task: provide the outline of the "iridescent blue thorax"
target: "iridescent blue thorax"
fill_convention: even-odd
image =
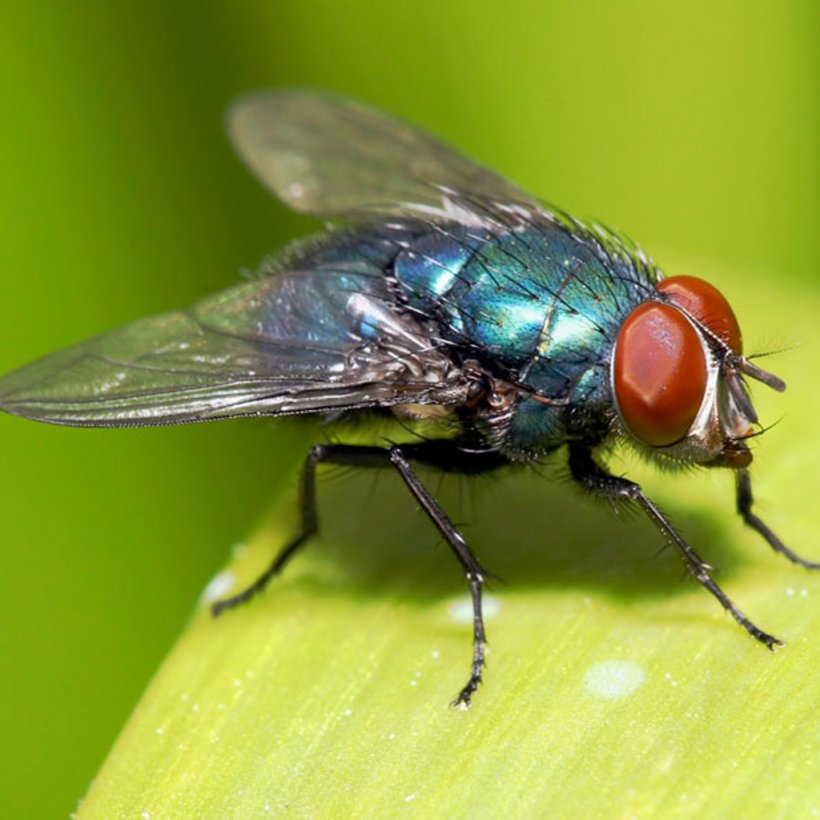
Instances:
[[[533,392],[531,397],[521,396],[503,433],[502,447],[511,454],[549,451],[571,437],[582,417],[585,428],[596,414],[602,415],[601,424],[608,424],[612,406],[609,372],[612,345],[625,318],[637,304],[648,299],[654,288],[654,279],[641,260],[631,258],[622,247],[607,248],[608,237],[597,237],[592,232],[572,231],[563,224],[544,219],[534,226],[499,234],[463,228],[438,230],[417,238],[395,260],[394,273],[398,286],[414,309],[437,320],[442,337],[460,346],[469,345],[475,357],[497,374]]]
[[[312,271],[333,271],[333,288],[350,292],[358,290],[405,310],[432,344],[440,344],[459,365],[472,360],[499,381],[519,388],[513,408],[504,408],[504,418],[495,418],[491,410],[463,414],[466,422],[512,457],[545,453],[573,437],[582,426],[586,435],[597,424],[605,431],[611,418],[613,405],[609,374],[612,346],[626,316],[654,292],[654,276],[650,266],[605,235],[543,216],[527,226],[503,231],[409,221],[355,231],[310,256]],[[337,322],[333,332],[342,332]]]

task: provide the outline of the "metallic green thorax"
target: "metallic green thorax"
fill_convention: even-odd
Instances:
[[[634,307],[654,294],[655,273],[648,261],[608,234],[546,216],[524,229],[498,233],[464,228],[409,224],[379,231],[381,237],[361,233],[352,244],[359,255],[363,245],[400,248],[391,261],[380,259],[381,266],[392,265],[392,282],[399,298],[426,328],[429,337],[448,345],[454,357],[477,359],[488,371],[533,392],[533,397],[521,396],[503,434],[502,449],[513,455],[545,452],[582,433],[595,418],[599,425],[607,422],[612,406],[609,372],[610,353],[621,324]],[[337,246],[331,254],[339,263],[346,254]]]

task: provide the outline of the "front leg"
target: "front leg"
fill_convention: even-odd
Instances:
[[[773,550],[782,554],[791,561],[808,569],[820,569],[820,564],[803,558],[787,547],[761,519],[752,511],[753,499],[750,476],[746,469],[737,470],[736,478],[737,500],[737,509],[745,524],[760,534],[767,542]]]
[[[673,546],[679,551],[690,574],[717,599],[720,603],[749,634],[772,650],[785,642],[761,630],[738,609],[710,575],[711,568],[682,537],[663,513],[643,492],[639,485],[626,479],[610,475],[595,461],[588,446],[579,442],[569,444],[569,465],[573,478],[584,488],[598,495],[617,501],[631,501],[638,504]]]

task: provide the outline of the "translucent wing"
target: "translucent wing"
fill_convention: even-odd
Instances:
[[[324,269],[291,272],[250,281],[205,299],[189,310],[150,317],[42,359],[0,379],[0,410],[58,424],[111,427],[191,422],[250,415],[277,415],[386,406],[404,403],[450,404],[464,401],[466,387],[462,376],[411,320],[394,313],[380,291],[384,278],[367,274],[347,275]]]
[[[250,93],[238,99],[230,109],[226,123],[236,150],[253,172],[275,195],[294,210],[324,216],[420,213],[460,221],[475,221],[475,213],[464,212],[464,203],[519,205],[528,209],[539,209],[538,203],[518,188],[421,131],[352,100],[317,91],[269,89]]]

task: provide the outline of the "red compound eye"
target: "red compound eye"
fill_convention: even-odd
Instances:
[[[671,305],[649,302],[640,305],[628,316],[621,329],[616,343],[613,367],[613,382],[616,401],[624,423],[636,438],[651,446],[666,446],[684,438],[691,426],[703,401],[707,383],[707,366],[705,353],[698,332],[682,313]]]
[[[706,281],[693,276],[675,276],[663,280],[657,285],[657,290],[667,295],[673,303],[682,308],[724,342],[739,356],[742,352],[742,337],[738,322],[732,309],[722,293]]]

